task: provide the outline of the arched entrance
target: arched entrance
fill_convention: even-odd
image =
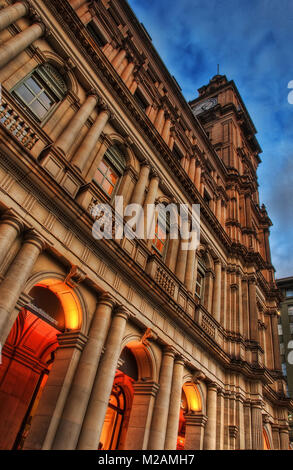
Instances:
[[[181,404],[179,422],[177,444],[177,450],[184,450],[185,448],[186,433],[188,432],[187,418],[190,414],[193,415],[197,412],[200,412],[202,409],[202,403],[200,393],[196,385],[190,382],[186,382],[183,386],[182,389]]]
[[[66,330],[78,328],[80,324],[81,314],[78,300],[72,289],[62,282],[55,279],[48,279],[34,285],[29,293],[31,300],[21,310],[2,349],[2,363],[0,369],[0,449],[22,449],[30,428],[32,419],[36,411],[54,361],[55,352],[58,346],[57,336]]]
[[[271,448],[269,436],[267,431],[264,427],[263,430],[263,450],[271,450]]]
[[[120,364],[119,369],[117,369],[112,389],[102,431],[101,434],[99,448],[101,450],[113,450],[122,449],[126,434],[133,400],[133,385],[138,379],[138,371],[136,359],[130,348],[126,346],[122,352],[119,360]]]
[[[103,428],[101,434],[99,448],[105,450],[113,449],[125,450],[138,449],[142,448],[146,439],[145,434],[151,408],[153,377],[153,361],[147,347],[141,341],[133,340],[127,342],[121,353],[115,377]]]

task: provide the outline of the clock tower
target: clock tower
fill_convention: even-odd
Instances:
[[[225,165],[227,172],[225,187],[228,197],[228,216],[226,220],[226,229],[234,242],[243,246],[251,253],[261,252],[264,262],[262,271],[267,281],[272,282],[273,276],[268,239],[271,222],[268,216],[264,205],[259,206],[259,200],[257,176],[257,169],[261,160],[259,155],[262,151],[256,138],[256,129],[239,93],[234,81],[229,81],[225,75],[215,75],[208,84],[198,89],[199,96],[189,103],[194,114],[204,128],[216,152]]]

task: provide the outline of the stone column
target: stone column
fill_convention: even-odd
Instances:
[[[289,450],[289,431],[287,427],[281,427],[280,430],[280,449],[283,450]]]
[[[236,403],[238,410],[237,409],[238,419],[238,449],[243,450],[245,449],[245,433],[244,416],[244,412],[243,399],[239,394],[236,398]]]
[[[104,108],[99,114],[95,122],[88,132],[79,148],[72,159],[72,163],[82,172],[91,154],[96,146],[101,135],[110,117],[111,113],[109,109]]]
[[[120,305],[116,311],[110,329],[106,343],[105,351],[100,361],[100,364],[95,379],[91,395],[83,423],[77,447],[80,450],[94,450],[98,449],[100,435],[102,430],[115,375],[119,358],[121,351],[121,346],[127,321],[129,316],[128,312]]]
[[[237,274],[238,294],[238,299],[237,303],[238,309],[237,307],[239,318],[239,332],[242,337],[244,333],[244,330],[243,306],[242,293],[242,277],[240,272],[238,273]]]
[[[249,278],[249,310],[250,332],[250,339],[254,341],[258,341],[258,320],[257,316],[256,299],[256,280],[254,277],[250,277],[252,278]]]
[[[177,232],[177,238],[170,238],[168,246],[167,254],[166,259],[166,264],[170,270],[174,273],[175,271],[177,258],[179,247],[180,242],[178,226],[178,219],[172,226],[172,221],[171,219],[170,229],[170,233],[174,233],[176,235]]]
[[[33,418],[29,434],[25,442],[24,449],[31,450],[50,450],[62,413],[79,359],[82,350],[87,338],[78,331],[62,333],[57,336],[59,346],[56,352],[54,362],[43,392],[36,412]]]
[[[125,444],[125,450],[146,450],[149,437],[151,420],[156,395],[159,388],[158,384],[151,382],[137,382],[133,384],[134,393],[131,411]]]
[[[189,249],[187,252],[186,270],[185,275],[185,285],[188,291],[193,295],[194,295],[194,278],[196,274],[195,270],[196,254],[196,250]]]
[[[199,191],[200,191],[201,181],[201,167],[199,162],[197,162],[196,165],[196,170],[195,181],[195,185],[198,190]]]
[[[218,259],[215,263],[215,277],[214,286],[213,307],[213,311],[215,318],[219,323],[221,319],[221,283],[222,267],[221,263]]]
[[[204,442],[204,450],[216,450],[216,432],[217,410],[217,385],[214,383],[209,383],[207,387],[207,417],[208,419],[205,431]]]
[[[17,238],[23,229],[23,225],[21,221],[11,212],[7,211],[2,216],[0,220],[0,266],[6,257],[8,252],[16,238]]]
[[[169,117],[167,117],[167,118],[164,125],[162,133],[162,137],[166,142],[168,145],[170,135],[171,121]]]
[[[252,445],[252,449],[255,450],[262,450],[263,448],[263,437],[262,422],[261,403],[259,402],[253,401],[251,405],[251,417]]]
[[[150,171],[150,166],[147,162],[142,164],[140,171],[139,177],[133,192],[131,199],[131,204],[137,204],[142,205],[144,200],[145,193],[146,187],[147,184]]]
[[[207,417],[201,413],[196,412],[185,415],[186,423],[185,441],[184,450],[203,450],[204,432],[207,420]]]
[[[126,82],[128,81],[130,77],[134,70],[135,66],[136,65],[132,62],[130,62],[126,67],[122,73],[121,76],[122,79]]]
[[[154,125],[158,132],[161,133],[162,128],[164,124],[164,118],[165,112],[163,108],[159,109],[156,117],[154,123]]]
[[[248,450],[252,449],[252,444],[251,425],[251,406],[250,401],[245,401],[244,404],[244,415],[245,435],[245,449]]]
[[[163,450],[164,448],[168,417],[173,370],[174,360],[174,352],[170,347],[166,347],[163,354],[160,372],[159,386],[160,387],[157,395],[153,413],[151,428],[148,446],[148,450]]]
[[[180,356],[175,359],[174,365],[171,392],[169,408],[169,412],[167,426],[165,442],[165,450],[176,450],[179,422],[181,402],[184,361]]]
[[[96,310],[94,314],[89,333],[89,337],[80,359],[71,387],[62,415],[52,448],[55,449],[66,450],[75,449],[86,410],[89,400],[103,348],[105,343],[111,321],[111,317],[114,301],[109,295],[105,294],[98,301]]]
[[[27,232],[24,242],[17,255],[8,270],[4,279],[0,285],[0,344],[4,344],[18,314],[18,313],[14,308],[19,297],[23,290],[34,265],[44,245],[43,241],[37,235],[32,232]]]
[[[0,31],[4,30],[6,28],[10,25],[15,22],[19,19],[27,15],[29,11],[29,4],[26,2],[16,2],[15,4],[4,8],[4,9],[0,11]]]
[[[122,48],[114,58],[112,61],[112,66],[117,69],[119,67],[126,56],[127,52],[123,49]]]
[[[276,370],[281,370],[280,346],[279,340],[278,329],[278,318],[276,313],[271,314],[271,326],[272,334],[273,348],[274,368]]]
[[[41,23],[36,23],[30,26],[7,41],[0,46],[0,68],[2,68],[13,59],[19,55],[23,51],[35,41],[41,37],[42,37],[45,32],[46,28],[44,24],[40,22]]]
[[[88,0],[70,0],[69,2],[71,6],[74,10],[76,10],[86,3],[87,3]]]
[[[216,447],[219,451],[224,449],[224,437],[225,415],[225,409],[224,390],[221,388],[218,389],[217,408],[217,432],[216,443]]]
[[[194,182],[196,170],[196,160],[195,156],[191,156],[190,161],[189,169],[188,170],[188,174],[193,183]]]
[[[271,425],[272,430],[273,442],[274,450],[280,450],[280,429],[278,425],[274,424]]]
[[[98,96],[95,94],[90,94],[80,108],[73,118],[69,123],[65,129],[57,139],[55,143],[55,147],[58,147],[66,155],[77,138],[82,128],[91,114],[95,107],[98,101]]]
[[[155,214],[154,210],[148,210],[148,205],[153,205],[155,202],[159,185],[159,176],[154,170],[151,175],[148,191],[144,204],[144,221],[145,239],[147,240],[149,235],[154,232],[155,226]]]

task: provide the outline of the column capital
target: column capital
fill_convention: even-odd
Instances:
[[[130,318],[134,316],[135,315],[131,313],[121,304],[116,304],[113,311],[113,315],[116,317],[120,317],[125,319],[126,321]]]
[[[2,215],[0,219],[0,224],[3,223],[10,225],[15,228],[19,235],[23,231],[24,227],[24,225],[23,223],[14,211],[10,209],[10,210],[5,211]]]
[[[97,302],[97,306],[102,305],[106,305],[112,307],[114,307],[116,303],[115,299],[107,292],[103,292],[98,298]]]
[[[185,413],[186,425],[193,426],[199,426],[203,428],[204,428],[207,422],[208,418],[207,416],[201,413],[195,412],[190,412],[186,414]]]
[[[42,252],[46,245],[46,241],[33,229],[29,229],[25,232],[24,237],[24,243],[27,244],[32,244],[39,248],[40,252],[41,250]]]
[[[150,175],[151,179],[155,179],[160,180],[160,177],[156,169],[152,167],[151,166],[151,170]]]
[[[163,356],[169,356],[174,358],[176,353],[175,349],[171,346],[170,345],[166,345],[163,350]]]
[[[176,354],[175,357],[174,364],[176,364],[184,366],[185,362],[185,361],[184,357],[180,354]]]
[[[133,384],[134,394],[137,395],[150,395],[154,397],[156,396],[159,389],[160,388],[158,383],[151,381],[144,381],[140,381]]]
[[[146,159],[142,160],[140,163],[140,167],[141,169],[145,167],[149,168],[150,170],[151,168],[150,162]]]
[[[236,439],[236,438],[238,434],[238,430],[239,430],[237,425],[229,425],[229,436],[232,438]]]
[[[57,340],[59,345],[58,349],[73,348],[73,347],[81,351],[82,351],[86,344],[88,339],[88,337],[86,336],[78,330],[78,331],[67,331],[59,335],[57,335]]]
[[[218,387],[217,383],[210,381],[207,382],[207,388],[209,392],[211,390],[217,392]]]
[[[99,104],[99,111],[108,115],[108,119],[110,120],[113,119],[114,115],[113,111],[112,111],[107,103],[102,100],[101,101]]]
[[[99,103],[101,102],[101,98],[99,93],[97,89],[95,88],[91,88],[86,92],[86,96],[88,97],[92,96],[96,98],[98,104]]]

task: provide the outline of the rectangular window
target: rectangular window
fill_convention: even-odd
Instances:
[[[138,104],[143,111],[146,111],[147,106],[148,108],[148,103],[139,89],[137,89],[134,94],[134,96]]]
[[[167,247],[168,235],[169,232],[168,221],[165,225],[165,221],[161,218],[159,213],[158,217],[155,230],[155,237],[153,241],[153,246],[154,252],[158,252],[161,255],[163,255],[165,251],[166,245]]]
[[[202,296],[203,290],[203,286],[204,276],[202,272],[200,271],[197,272],[196,284],[195,293],[198,298],[201,298]]]
[[[94,176],[94,180],[104,191],[107,195],[111,197],[117,184],[119,178],[118,174],[114,171],[110,164],[105,160],[102,160]]]
[[[97,45],[102,48],[103,47],[107,44],[107,41],[99,30],[95,22],[93,21],[92,21],[87,25],[87,29],[88,31],[91,35]]]
[[[53,106],[53,105],[59,101],[52,91],[48,89],[48,87],[36,73],[27,79],[14,89],[13,94],[21,103],[31,111],[41,122]]]
[[[286,292],[286,297],[293,297],[293,289],[287,289]]]

